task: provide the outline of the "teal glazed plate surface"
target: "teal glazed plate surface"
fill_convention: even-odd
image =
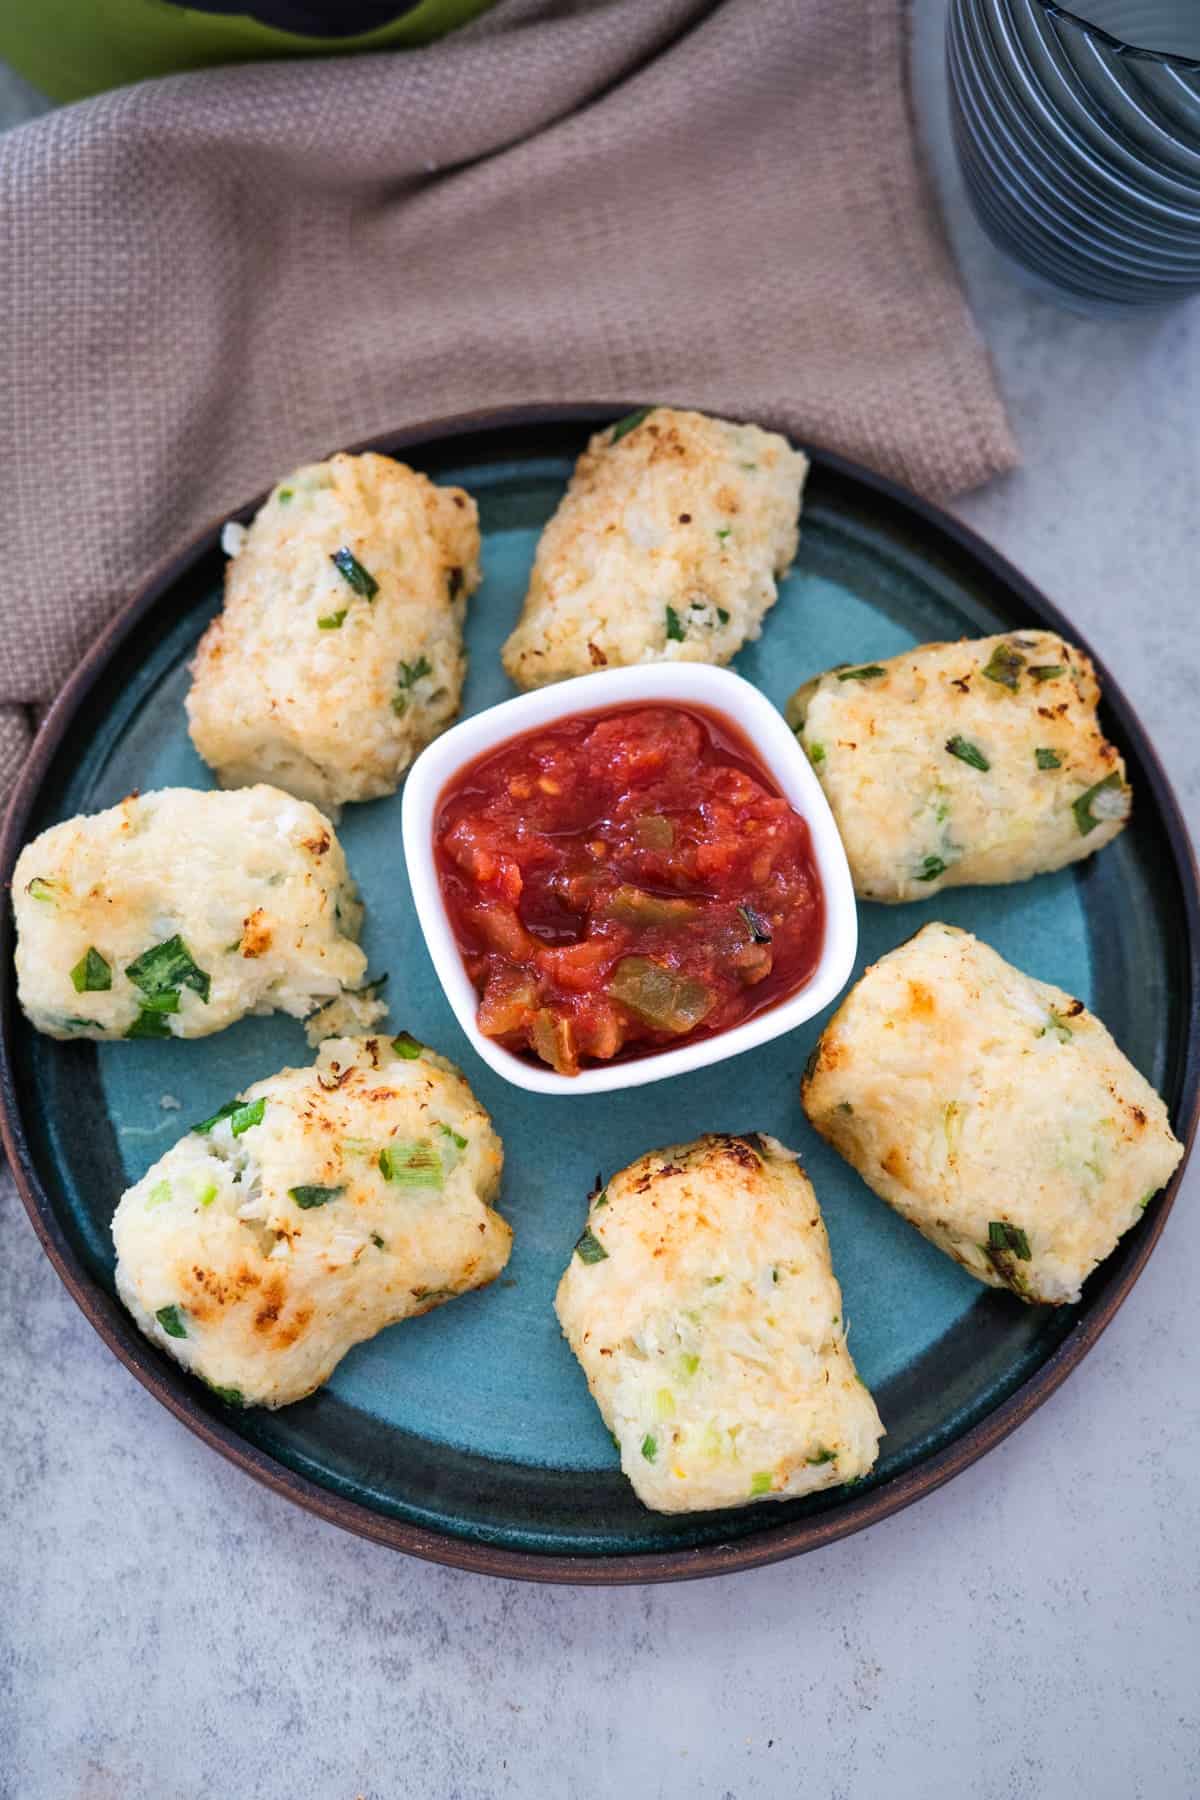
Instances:
[[[828,1014],[740,1059],[616,1096],[538,1097],[507,1085],[474,1056],[437,984],[409,899],[397,797],[346,810],[338,831],[368,907],[364,939],[373,975],[388,971],[392,1030],[406,1029],[459,1063],[502,1134],[506,1156],[501,1206],[516,1232],[512,1260],[496,1285],[389,1330],[351,1352],[317,1395],[277,1412],[231,1410],[142,1338],[114,1296],[110,1220],[119,1196],[185,1129],[253,1080],[311,1059],[299,1022],[251,1018],[208,1040],[111,1044],[59,1043],[34,1033],[15,1005],[10,908],[3,909],[3,1138],[34,1226],[61,1276],[100,1334],[143,1383],[198,1435],[268,1485],[343,1526],[421,1556],[482,1572],[576,1582],[649,1581],[724,1572],[801,1552],[875,1521],[928,1492],[992,1447],[1044,1399],[1089,1349],[1132,1285],[1161,1231],[1179,1175],[1087,1284],[1080,1306],[1036,1309],[980,1285],[892,1213],[806,1124],[798,1099],[800,1072]],[[857,1367],[876,1398],[888,1432],[875,1473],[856,1487],[713,1514],[656,1516],[636,1501],[552,1310],[555,1287],[582,1226],[588,1189],[647,1149],[712,1131],[772,1133],[800,1152],[825,1213]],[[979,934],[1020,967],[1083,998],[1167,1101],[1177,1135],[1190,1139],[1198,1102],[1196,874],[1179,812],[1140,724],[1104,670],[1104,728],[1125,755],[1136,798],[1133,824],[1112,846],[1077,868],[1012,887],[952,890],[919,905],[860,907],[860,968],[937,916]],[[1042,625],[1083,640],[1033,588],[963,527],[880,478],[818,452],[809,479],[798,559],[763,630],[733,665],[780,706],[804,679],[834,664],[884,659],[918,642]],[[110,806],[132,789],[215,785],[187,738],[183,704],[191,652],[222,599],[218,525],[155,577],[94,648],[47,718],[9,814],[1,853],[6,884],[21,844],[57,819]],[[498,652],[519,612],[536,543],[590,430],[627,408],[584,406],[454,420],[373,444],[473,493],[481,511],[484,581],[469,605],[467,713],[511,695]]]

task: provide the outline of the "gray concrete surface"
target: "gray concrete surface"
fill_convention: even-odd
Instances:
[[[145,1394],[100,1345],[41,1256],[9,1184],[0,1189],[0,1793],[7,1800],[477,1800],[533,1794],[703,1800],[941,1800],[1183,1800],[1200,1793],[1197,1627],[1200,1601],[1200,1351],[1195,1288],[1200,1256],[1200,1168],[1194,1170],[1147,1274],[1090,1360],[1010,1442],[914,1510],[820,1554],[757,1574],[671,1589],[574,1592],[486,1582],[408,1561],[345,1537],[271,1497],[208,1453]],[[1200,305],[1120,323],[1080,321],[1021,293],[969,219],[949,155],[939,49],[945,0],[916,0],[918,95],[956,246],[1026,455],[1022,471],[961,502],[961,513],[1046,588],[1099,646],[1149,720],[1194,827],[1200,815],[1200,645],[1195,606],[1200,477]],[[0,124],[26,116],[28,90],[0,85]]]

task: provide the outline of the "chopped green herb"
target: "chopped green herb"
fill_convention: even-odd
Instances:
[[[201,1135],[206,1135],[220,1122],[241,1110],[242,1102],[235,1099],[224,1104],[212,1115],[199,1123],[193,1124],[190,1128],[191,1132]]]
[[[112,972],[110,964],[93,947],[89,947],[85,954],[69,973],[76,992],[109,991],[112,985]]]
[[[174,1305],[168,1305],[156,1311],[155,1317],[163,1330],[169,1337],[176,1339],[185,1339],[188,1334],[178,1307]]]
[[[234,1387],[224,1387],[212,1383],[208,1383],[211,1392],[219,1399],[226,1404],[235,1407],[242,1407],[246,1405],[242,1391]]]
[[[86,1029],[98,1024],[99,1021],[79,1016],[67,1016],[54,1022],[59,1028],[72,1030]]]
[[[193,1184],[193,1196],[200,1207],[208,1207],[215,1201],[218,1191],[217,1184],[211,1180],[200,1180]]]
[[[772,1280],[773,1284],[778,1284],[780,1279],[780,1275],[778,1267],[772,1267]]]
[[[319,630],[328,631],[341,629],[348,609],[343,608],[331,614],[319,617],[317,622]]]
[[[608,1253],[598,1238],[594,1235],[589,1225],[581,1234],[574,1247],[574,1253],[586,1264],[594,1264],[608,1259]]]
[[[1034,682],[1041,683],[1059,677],[1067,672],[1065,664],[1055,664],[1053,665],[1045,665],[1031,666],[1028,671]]]
[[[837,1459],[838,1451],[822,1446],[806,1459],[809,1466],[818,1466],[832,1462]]]
[[[680,1360],[684,1373],[689,1376],[694,1375],[699,1367],[700,1359],[699,1355],[695,1353],[682,1353]]]
[[[441,1157],[432,1143],[427,1140],[396,1141],[380,1150],[378,1166],[386,1181],[402,1187],[417,1189],[441,1189],[444,1179],[444,1169]]]
[[[731,534],[731,527],[724,527],[716,530],[716,537],[722,544],[726,541]]]
[[[197,993],[203,1002],[208,1003],[211,983],[209,975],[196,964],[181,936],[176,935],[148,949],[125,968],[125,975],[148,997],[153,998],[186,987]],[[159,1010],[177,1010],[172,1007]]]
[[[1044,1036],[1048,1032],[1052,1032],[1063,1042],[1070,1041],[1073,1036],[1073,1031],[1064,1017],[1053,1009],[1049,1009],[1048,1022],[1037,1035]]]
[[[264,1115],[266,1102],[265,1097],[260,1097],[256,1101],[239,1105],[230,1116],[230,1128],[233,1136],[238,1137],[262,1122]]]
[[[345,1192],[345,1186],[300,1185],[289,1189],[289,1195],[298,1207],[304,1210],[316,1208],[327,1204]]]
[[[1054,749],[1040,747],[1035,749],[1036,766],[1041,770],[1055,769],[1062,766],[1061,759]]]
[[[439,1121],[435,1126],[439,1131],[449,1138],[455,1147],[460,1151],[465,1150],[468,1144],[468,1138],[454,1131],[449,1125]]]
[[[624,417],[615,423],[611,428],[610,445],[614,445],[635,429],[655,410],[654,406],[646,406]]]
[[[981,672],[984,677],[1013,692],[1018,690],[1021,670],[1026,666],[1025,659],[1018,650],[1006,642],[1001,642],[995,647],[987,664]]]
[[[392,1041],[392,1047],[395,1053],[404,1060],[417,1060],[422,1054],[423,1046],[407,1032],[401,1032]]]
[[[814,742],[806,748],[811,764],[818,766],[826,759],[826,751],[824,745],[819,742]]]
[[[1023,1230],[1003,1221],[988,1221],[988,1252],[1010,1253],[1021,1260],[1030,1260],[1031,1252],[1027,1236]]]
[[[886,675],[886,671],[881,665],[867,665],[856,668],[837,671],[837,678],[840,682],[851,681],[863,681],[882,677]]]
[[[758,945],[772,942],[772,932],[770,924],[764,916],[746,903],[738,906],[738,911],[751,933],[752,941]]]
[[[171,1186],[168,1180],[162,1179],[151,1188],[146,1200],[146,1210],[151,1210],[168,1202],[171,1198]]]
[[[768,1471],[760,1471],[752,1475],[750,1490],[751,1497],[755,1497],[767,1494],[772,1491],[773,1480],[772,1473]]]
[[[648,1433],[643,1439],[641,1446],[641,1453],[644,1459],[652,1463],[656,1460],[658,1447],[656,1438]]]
[[[941,876],[946,870],[947,866],[942,858],[935,855],[929,855],[924,858],[920,867],[916,872],[915,879],[922,882],[930,882]]]
[[[598,1176],[597,1181],[597,1187],[599,1190],[591,1201],[592,1211],[598,1211],[609,1204],[609,1199],[607,1188],[600,1188],[600,1181]]]
[[[1156,1190],[1151,1190],[1145,1194],[1140,1203],[1139,1211],[1144,1212],[1155,1196]]]
[[[721,607],[717,607],[717,614],[720,624],[723,626],[728,624],[731,616],[727,609]]]
[[[987,772],[990,768],[990,761],[976,745],[958,734],[946,741],[945,748],[948,753],[977,770]]]
[[[1094,802],[1109,791],[1123,794],[1123,785],[1120,773],[1115,770],[1075,799],[1072,808],[1080,835],[1087,835],[1104,821],[1124,816],[1124,807],[1119,811],[1110,809],[1111,803],[1101,802],[1099,813],[1094,809]]]
[[[330,559],[343,578],[355,593],[372,602],[379,590],[379,584],[357,559],[348,547],[343,546],[331,555]]]
[[[44,878],[34,876],[26,886],[26,893],[35,900],[46,903],[53,903],[55,895],[55,890],[59,884]]]
[[[293,498],[294,490],[285,487],[278,490],[277,497],[281,504],[287,504]]]
[[[744,470],[752,472],[757,471],[758,466],[756,462],[743,461],[738,465]]]
[[[377,1233],[371,1232],[371,1241],[374,1246],[381,1250],[387,1249],[384,1239]]]
[[[402,660],[399,665],[398,681],[401,688],[410,689],[420,680],[432,674],[432,666],[423,654],[412,665]]]
[[[684,641],[685,633],[685,628],[673,606],[667,605],[665,609],[665,633],[668,641]]]

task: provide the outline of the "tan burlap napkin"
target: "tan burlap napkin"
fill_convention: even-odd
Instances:
[[[682,400],[783,426],[799,439],[838,449],[935,496],[968,488],[1014,461],[1013,443],[920,166],[907,92],[907,8],[899,0],[505,0],[473,27],[421,52],[234,68],[161,80],[62,110],[0,138],[0,571],[3,588],[0,792],[8,791],[30,739],[34,708],[48,702],[103,623],[171,547],[296,463],[407,423],[505,403],[567,399]]]

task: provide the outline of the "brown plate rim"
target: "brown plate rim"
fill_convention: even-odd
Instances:
[[[360,1537],[445,1566],[504,1578],[589,1586],[652,1583],[720,1575],[763,1566],[827,1545],[895,1514],[949,1481],[994,1448],[1049,1398],[1093,1347],[1134,1286],[1161,1236],[1187,1164],[1200,1114],[1200,1032],[1193,1028],[1184,1061],[1180,1130],[1186,1154],[1142,1231],[1137,1255],[1107,1282],[1054,1353],[1003,1402],[953,1443],[882,1485],[826,1514],[766,1527],[751,1537],[692,1549],[590,1557],[521,1551],[426,1530],[346,1499],[275,1461],[201,1408],[182,1375],[138,1339],[126,1339],[118,1329],[116,1304],[86,1272],[62,1232],[35,1170],[19,1115],[10,1057],[11,1020],[15,1002],[8,958],[0,971],[4,1012],[0,1042],[0,1140],[39,1242],[69,1293],[111,1351],[164,1406],[204,1443],[275,1493]],[[1138,753],[1171,851],[1185,910],[1190,994],[1200,989],[1200,877],[1186,825],[1168,777],[1131,704],[1101,659],[1045,595],[971,528],[904,486],[837,454],[805,446],[812,460],[877,492],[963,551],[1047,623],[1079,645],[1096,662],[1108,706]],[[75,713],[102,673],[113,650],[198,556],[210,550],[226,519],[251,515],[266,495],[231,510],[163,559],[92,645],[44,717],[9,803],[0,835],[0,876],[6,889],[42,779]],[[584,401],[486,410],[420,423],[352,447],[393,453],[480,432],[543,425],[601,425],[643,403]]]

